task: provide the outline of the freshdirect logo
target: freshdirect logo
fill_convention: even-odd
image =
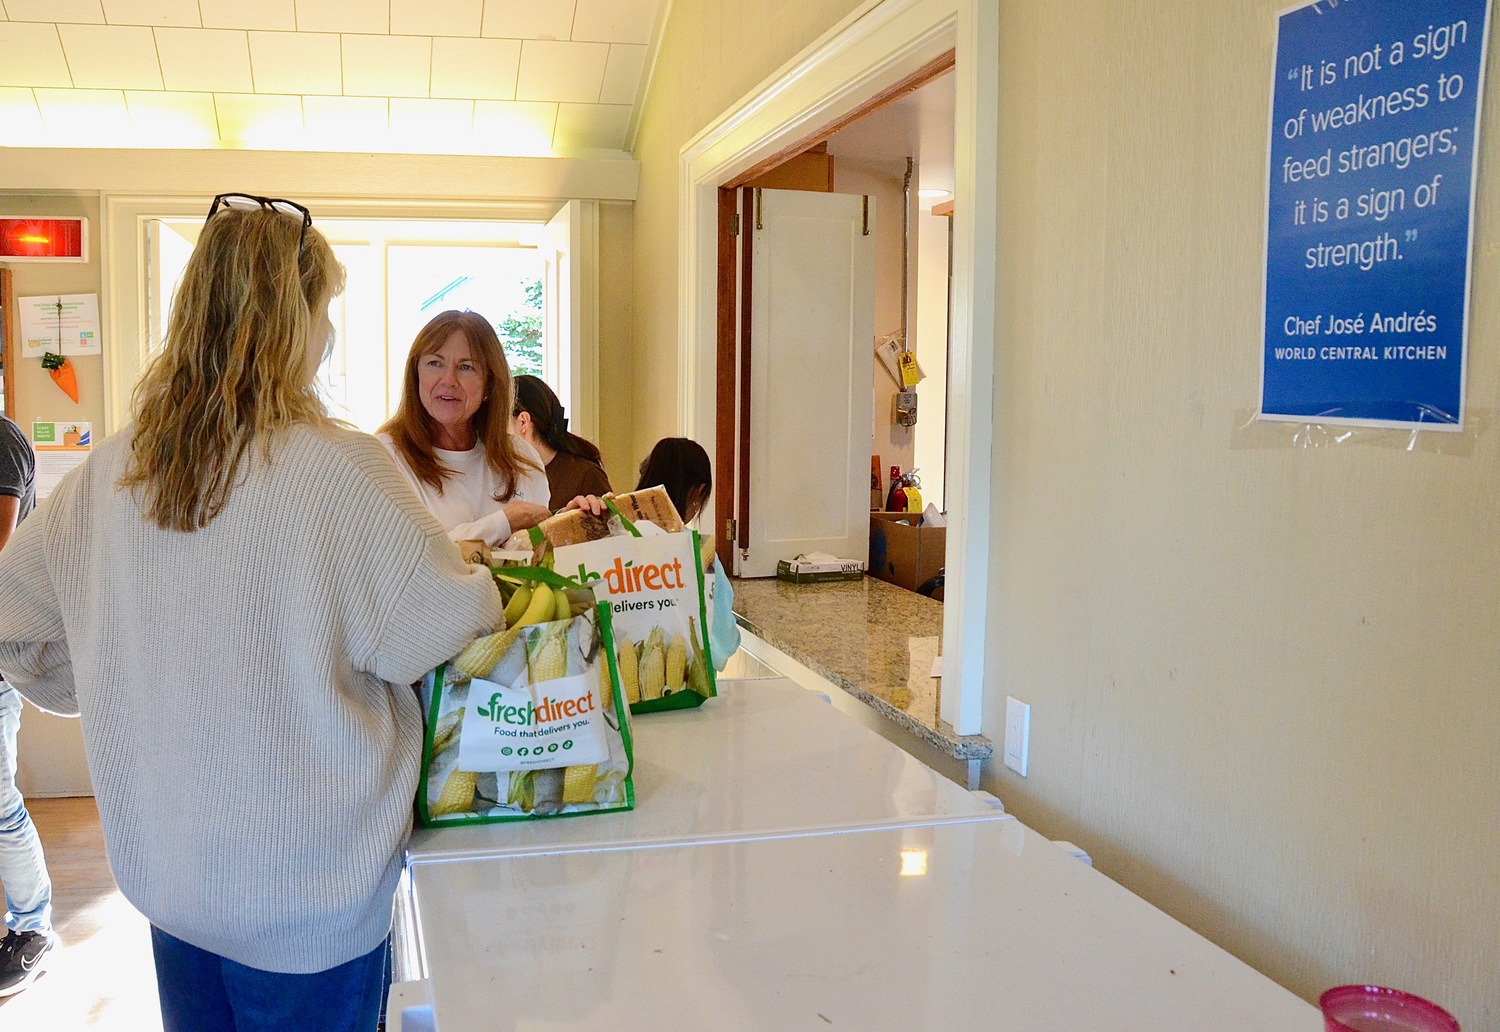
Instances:
[[[537,726],[578,717],[595,710],[595,699],[592,692],[586,692],[582,697],[563,700],[545,698],[538,705],[528,701],[524,706],[506,705],[501,693],[493,693],[488,704],[477,708],[478,715],[493,722],[524,727]]]
[[[617,557],[613,566],[602,574],[588,569],[580,562],[578,569],[578,580],[582,583],[603,579],[613,595],[622,595],[646,590],[653,591],[685,588],[680,558],[669,563],[636,565],[632,562],[625,562]]]

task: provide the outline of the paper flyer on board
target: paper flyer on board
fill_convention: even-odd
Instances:
[[[69,355],[102,354],[98,294],[88,294],[31,296],[18,298],[20,322],[20,356],[28,358],[41,358],[48,351]]]
[[[84,462],[91,451],[91,422],[68,422],[40,421],[32,423],[32,441],[36,459],[36,498],[40,500],[50,494],[66,474]]]

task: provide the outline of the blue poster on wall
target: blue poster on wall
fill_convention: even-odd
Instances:
[[[1279,14],[1271,102],[1261,419],[1448,430],[1462,429],[1472,213],[1490,0],[1317,0]]]

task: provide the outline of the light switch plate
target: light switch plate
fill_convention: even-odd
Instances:
[[[1011,697],[1007,697],[1004,749],[1003,761],[1005,765],[1023,777],[1027,776],[1029,737],[1030,705]]]

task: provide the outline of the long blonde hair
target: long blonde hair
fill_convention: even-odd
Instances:
[[[147,519],[163,528],[190,532],[208,525],[225,507],[248,449],[256,444],[267,461],[275,431],[297,423],[324,425],[332,421],[313,387],[304,381],[315,308],[343,286],[343,271],[327,242],[317,230],[309,228],[299,256],[300,222],[276,211],[225,209],[216,212],[206,223],[176,292],[161,354],[152,362],[133,393],[134,434],[121,488],[142,488],[142,510]]]
[[[494,500],[505,503],[515,496],[522,475],[529,469],[541,470],[535,463],[517,453],[509,431],[513,400],[513,383],[503,348],[492,325],[481,315],[471,311],[446,310],[431,319],[417,334],[410,349],[403,378],[403,389],[396,413],[379,430],[389,435],[396,450],[419,480],[442,493],[444,480],[456,472],[440,462],[434,451],[434,422],[421,403],[419,384],[419,360],[440,350],[455,330],[463,334],[486,382],[484,398],[471,420],[479,444],[484,447],[487,464],[495,472],[502,487]]]

